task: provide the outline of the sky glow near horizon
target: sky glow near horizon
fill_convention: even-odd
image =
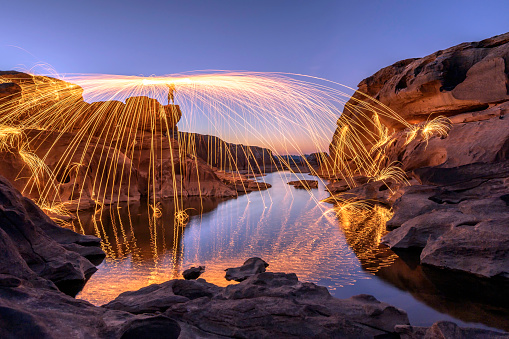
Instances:
[[[210,69],[304,74],[324,78],[355,88],[360,81],[382,68],[402,59],[421,57],[463,42],[480,40],[509,31],[506,15],[509,11],[509,2],[504,0],[486,1],[383,1],[310,1],[295,0],[267,1],[203,0],[162,2],[154,0],[145,0],[142,5],[137,1],[107,1],[92,0],[85,3],[62,1],[44,2],[29,0],[2,3],[2,11],[8,14],[1,20],[8,33],[0,35],[0,70],[28,70],[38,63],[48,63],[59,73],[90,73],[132,75],[160,75]]]

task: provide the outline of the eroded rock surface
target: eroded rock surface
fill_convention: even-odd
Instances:
[[[508,162],[500,162],[496,165],[479,163],[452,168],[424,168],[416,170],[418,179],[430,185],[408,187],[400,198],[393,204],[394,216],[388,223],[388,227],[395,229],[383,238],[383,242],[393,248],[422,248],[421,259],[422,263],[438,267],[464,271],[485,277],[509,278],[509,229],[507,225],[509,218],[509,207],[504,199],[509,189]]]
[[[320,337],[364,338],[391,333],[397,324],[408,324],[408,319],[405,312],[377,300],[373,296],[361,295],[343,300],[333,298],[326,289],[311,283],[300,283],[295,274],[273,273],[265,272],[256,274],[236,285],[232,285],[222,288],[206,283],[202,278],[195,281],[174,280],[158,285],[153,285],[139,291],[124,293],[104,307],[110,309],[123,310],[135,313],[151,313],[159,311],[170,317],[197,328],[209,335],[245,338],[285,337],[289,338]]]
[[[37,275],[53,282],[63,291],[74,296],[84,285],[86,280],[98,269],[86,258],[87,254],[91,259],[104,258],[104,254],[98,247],[100,239],[92,236],[82,236],[61,228],[52,221],[29,199],[24,197],[4,178],[0,176],[0,227],[6,236],[15,245],[16,250],[31,270]],[[84,251],[88,247],[93,247],[88,251]]]

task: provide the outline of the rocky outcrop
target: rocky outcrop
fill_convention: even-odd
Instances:
[[[404,125],[380,114],[379,119],[394,133],[390,141],[384,145],[387,164],[398,163],[406,173],[412,186],[397,185],[387,190],[385,183],[357,182],[360,177],[343,179],[328,185],[329,191],[346,199],[358,200],[367,199],[393,206],[394,215],[386,227],[392,231],[383,238],[384,243],[395,249],[421,249],[420,263],[440,268],[466,272],[483,277],[505,279],[509,277],[509,234],[506,225],[509,218],[509,210],[504,199],[509,193],[509,147],[509,120],[506,115],[509,111],[509,32],[480,42],[464,43],[421,58],[403,60],[381,70],[360,83],[358,91],[345,106],[343,115],[360,123],[368,121],[361,113],[372,114],[362,106],[368,103],[378,107],[382,104],[393,110],[409,123],[422,124],[439,114],[448,117],[451,123],[448,135],[425,138],[420,133],[411,141]],[[331,145],[331,154],[334,158],[334,141],[339,132],[339,128]],[[381,103],[373,102],[372,97]]]
[[[358,91],[378,100],[396,112],[410,123],[418,123],[427,120],[430,114],[438,115],[455,116],[467,112],[471,113],[489,108],[492,108],[509,99],[507,66],[509,62],[509,33],[507,33],[477,42],[465,43],[419,58],[402,60],[381,70],[360,82],[358,86]],[[360,103],[352,99],[345,108],[347,114],[354,114]],[[385,124],[393,128],[402,128],[395,121],[383,120]],[[363,102],[367,98],[358,92],[353,97]]]
[[[152,285],[137,292],[122,293],[117,299],[104,306],[108,309],[125,310],[134,313],[147,313],[162,312],[167,316],[196,327],[210,336],[217,336],[247,338],[283,337],[291,338],[320,337],[365,338],[394,332],[394,326],[408,324],[408,318],[404,312],[389,305],[378,301],[373,296],[361,295],[343,300],[332,298],[326,288],[309,283],[299,282],[295,274],[273,273],[258,273],[239,284],[220,288],[200,279],[196,281],[174,280],[158,285]]]
[[[15,247],[16,252],[35,275],[53,282],[59,289],[68,294],[75,295],[84,285],[87,280],[97,269],[87,258],[102,261],[105,255],[98,247],[100,242],[98,238],[91,236],[82,236],[61,228],[52,221],[30,200],[24,197],[4,178],[0,177],[0,227],[7,247],[9,242]]]
[[[394,216],[387,224],[389,228],[396,228],[383,238],[383,242],[393,248],[422,248],[421,259],[422,263],[438,267],[464,271],[485,277],[509,278],[509,230],[506,225],[509,218],[509,207],[504,199],[509,190],[508,162],[500,162],[495,165],[491,164],[474,164],[451,168],[423,168],[416,171],[416,176],[423,183],[429,184],[406,188],[403,194],[394,204]]]

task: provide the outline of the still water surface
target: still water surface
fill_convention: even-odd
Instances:
[[[232,199],[205,199],[202,205],[199,200],[189,199],[185,207],[191,216],[185,227],[174,226],[174,205],[172,200],[162,202],[162,216],[154,223],[149,220],[150,211],[144,203],[104,210],[102,215],[83,212],[75,223],[76,231],[101,236],[107,257],[77,297],[99,305],[107,303],[123,292],[181,277],[182,271],[192,266],[205,265],[206,270],[202,277],[208,281],[221,286],[231,284],[224,279],[225,268],[240,266],[248,257],[259,256],[269,263],[268,272],[295,272],[301,281],[313,282],[328,288],[332,295],[343,299],[361,293],[372,294],[378,299],[407,311],[411,324],[425,326],[440,320],[451,320],[463,326],[492,327],[509,330],[509,314],[506,288],[481,281],[464,282],[468,277],[450,276],[415,265],[415,255],[411,253],[396,254],[379,243],[380,235],[385,232],[383,225],[367,222],[358,229],[345,228],[334,213],[325,213],[332,206],[318,201],[329,196],[322,183],[310,192],[287,185],[287,181],[312,178],[307,175],[298,175],[287,172],[276,172],[263,177],[263,181],[271,184],[272,188],[266,191],[255,192]]]

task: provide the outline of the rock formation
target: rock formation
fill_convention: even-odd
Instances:
[[[256,257],[252,257],[245,261],[242,266],[234,268],[230,268],[226,269],[225,279],[229,281],[233,280],[239,282],[243,281],[252,276],[256,274],[265,272],[266,268],[270,265],[260,258]]]
[[[97,269],[90,261],[102,261],[106,255],[98,247],[101,240],[93,236],[79,235],[69,230],[59,227],[48,217],[29,199],[24,197],[4,178],[0,176],[0,231],[2,240],[4,244],[3,249],[7,248],[7,254],[13,258],[6,261],[2,260],[5,275],[12,271],[17,272],[23,271],[22,276],[38,276],[47,280],[50,287],[54,283],[61,290],[73,296],[82,288],[87,280]],[[10,260],[16,261],[13,265],[9,264]]]
[[[0,178],[0,243],[0,337],[5,338],[35,337],[40,338],[152,338],[156,337],[179,338],[209,337],[214,338],[235,337],[240,338],[285,337],[292,338],[315,337],[370,338],[377,336],[393,336],[397,333],[416,335],[427,330],[410,326],[405,312],[367,295],[360,295],[344,300],[333,298],[325,288],[311,283],[300,282],[294,274],[259,272],[265,270],[266,263],[258,258],[249,259],[245,265],[262,267],[250,272],[248,278],[241,283],[222,288],[202,280],[173,280],[157,285],[151,285],[137,291],[124,293],[103,307],[98,307],[65,294],[74,294],[78,285],[82,285],[95,268],[87,259],[87,252],[83,248],[98,246],[98,239],[91,236],[83,236],[58,227],[32,202],[20,194],[5,179]],[[479,338],[489,336],[497,338],[497,332],[453,327],[458,331]],[[454,324],[438,324],[427,331],[445,331]]]
[[[219,173],[215,166],[232,171],[245,170],[251,173],[264,171],[263,165],[272,163],[272,153],[266,149],[227,143],[216,137],[185,133],[179,133],[176,125],[182,114],[178,105],[161,105],[157,100],[142,96],[129,97],[124,101],[103,101],[88,103],[83,99],[83,89],[76,85],[53,78],[10,71],[0,72],[0,110],[4,118],[14,111],[15,119],[6,119],[13,126],[22,121],[23,129],[9,137],[6,131],[1,137],[11,141],[0,146],[0,173],[8,178],[24,195],[33,199],[41,205],[49,199],[64,204],[69,209],[87,209],[96,205],[138,200],[155,193],[158,198],[200,196],[229,197],[271,187],[239,175],[233,181]],[[126,116],[133,121],[132,129],[122,131],[116,120],[119,116]],[[35,169],[27,165],[26,156],[43,160],[47,169]],[[66,119],[40,112],[62,112]],[[195,146],[190,147],[189,139],[192,135]],[[222,166],[222,160],[229,161],[229,166]],[[52,116],[51,120],[46,121],[45,115]]]
[[[184,279],[189,280],[194,280],[198,278],[205,270],[205,266],[200,266],[196,267],[192,267],[188,269],[183,271],[182,276],[183,274]]]
[[[412,186],[394,185],[389,191],[386,183],[366,183],[353,178],[353,185],[345,180],[328,185],[332,193],[341,193],[343,198],[372,199],[393,206],[394,216],[386,225],[392,232],[383,238],[383,242],[396,249],[417,248],[421,250],[421,263],[435,267],[467,272],[478,276],[501,279],[509,279],[509,234],[506,226],[509,216],[506,196],[509,192],[508,152],[509,142],[509,121],[505,116],[509,111],[509,32],[480,42],[464,43],[422,58],[403,60],[381,70],[360,83],[358,92],[345,106],[344,115],[359,121],[364,119],[358,112],[369,113],[362,109],[362,102],[374,102],[360,93],[365,93],[395,111],[410,123],[423,123],[438,115],[445,115],[453,123],[447,137],[433,136],[427,140],[418,136],[408,143],[408,131],[398,122],[380,117],[383,123],[393,131],[392,139],[385,146],[387,163],[398,162],[406,173]],[[350,191],[350,186],[359,186]],[[331,153],[335,150],[332,143]]]
[[[288,184],[293,186],[296,188],[305,189],[309,189],[318,188],[318,181],[316,180],[298,180],[296,181],[291,181],[286,184]]]

